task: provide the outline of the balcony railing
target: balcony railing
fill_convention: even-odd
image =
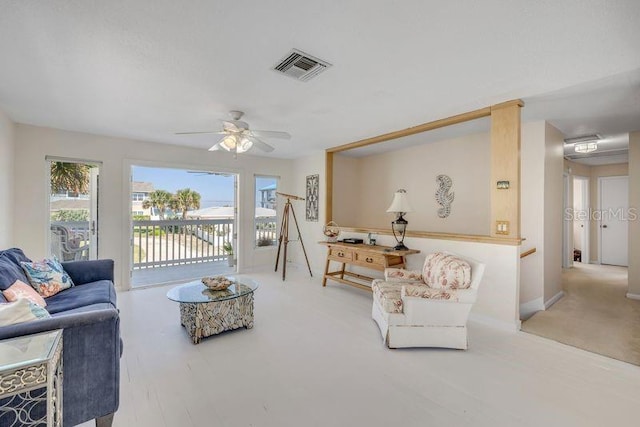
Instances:
[[[276,228],[276,217],[265,217],[263,218],[256,218],[255,220],[256,234],[255,238],[256,246],[273,246],[277,244],[276,239],[277,239]]]
[[[136,269],[178,265],[222,260],[228,258],[223,249],[224,244],[233,240],[233,219],[211,219],[209,220],[139,220],[133,221],[133,233],[132,237],[133,249],[133,268]]]
[[[186,220],[134,220],[132,240],[133,248],[133,270],[139,269],[180,265],[226,260],[229,256],[223,251],[224,244],[232,242],[234,230],[234,221],[230,219],[190,219]],[[259,246],[271,246],[276,244],[276,218],[256,218],[255,242]]]

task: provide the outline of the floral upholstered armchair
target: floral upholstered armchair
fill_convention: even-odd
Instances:
[[[478,288],[484,272],[485,264],[469,259],[464,259],[453,254],[442,252],[437,252],[427,255],[422,271],[389,268],[385,270],[385,279],[377,279],[372,282],[373,299],[372,316],[379,326],[383,339],[389,348],[410,347],[441,347],[467,349],[467,322],[470,310],[476,300]]]

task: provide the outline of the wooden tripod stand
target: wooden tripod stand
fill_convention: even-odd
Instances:
[[[282,222],[280,231],[279,242],[275,266],[275,270],[277,273],[281,250],[284,243],[282,270],[282,280],[284,281],[286,277],[287,247],[288,243],[292,240],[289,240],[289,213],[293,215],[294,222],[298,233],[298,240],[300,241],[308,269],[311,276],[313,277],[309,262],[302,238],[299,228],[295,212],[291,203],[291,199],[296,200],[306,200],[300,197],[278,192],[275,194],[288,198],[284,207]]]

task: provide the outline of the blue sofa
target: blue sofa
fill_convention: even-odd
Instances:
[[[116,306],[116,295],[113,280],[114,264],[112,260],[66,262],[62,265],[73,281],[75,286],[46,299],[48,311],[52,317],[14,325],[0,327],[0,340],[57,329],[63,329],[63,364],[64,368],[63,391],[63,426],[70,427],[96,418],[97,427],[110,426],[119,404],[120,359],[122,348],[119,326],[119,312]],[[30,261],[19,248],[0,251],[0,290],[5,290],[18,279],[29,282],[20,265],[20,261]],[[0,303],[6,301],[0,292]]]

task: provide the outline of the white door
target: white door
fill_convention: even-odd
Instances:
[[[94,167],[90,169],[90,204],[89,217],[90,223],[89,228],[89,240],[90,244],[89,253],[89,259],[98,259],[98,215],[99,195],[98,191],[99,185],[99,177],[100,167]]]
[[[601,264],[617,265],[624,266],[628,265],[628,190],[628,176],[617,176],[615,177],[604,177],[599,179],[599,186],[600,214],[601,218],[600,223],[600,256]]]
[[[49,221],[48,230],[49,240],[48,247],[50,254],[56,256],[63,261],[98,259],[98,182],[101,164],[97,162],[53,158],[47,157],[47,162],[50,180],[49,185]]]

